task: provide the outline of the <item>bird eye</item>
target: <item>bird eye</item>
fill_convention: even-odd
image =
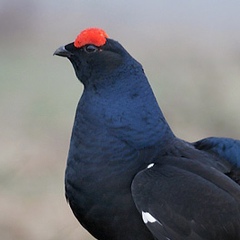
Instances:
[[[85,52],[90,53],[91,53],[95,52],[99,50],[98,47],[97,47],[94,45],[86,45],[84,48]]]

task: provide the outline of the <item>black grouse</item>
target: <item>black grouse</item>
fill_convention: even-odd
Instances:
[[[74,42],[57,49],[54,54],[60,56],[68,58],[73,66],[77,77],[84,86],[84,91],[78,104],[72,134],[65,176],[65,184],[66,196],[73,212],[80,223],[96,238],[100,240],[231,240],[240,240],[240,141],[226,138],[207,138],[194,143],[189,143],[178,138],[172,132],[159,107],[141,65],[116,41],[110,38],[102,29],[90,28],[81,32]]]

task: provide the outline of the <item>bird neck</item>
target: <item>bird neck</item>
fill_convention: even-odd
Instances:
[[[108,83],[108,87],[102,87],[99,85],[85,87],[84,91],[79,103],[78,112],[86,117],[89,124],[95,127],[98,126],[103,129],[108,129],[109,134],[114,136],[134,147],[138,149],[149,147],[155,145],[165,145],[166,141],[174,137],[174,135],[171,130],[164,117],[161,110],[158,105],[151,88],[141,68],[135,66],[135,68],[131,67],[132,74],[125,76],[124,72],[130,72],[125,70],[122,74],[118,75],[118,78],[116,82],[112,82],[108,79],[104,79],[104,84]]]

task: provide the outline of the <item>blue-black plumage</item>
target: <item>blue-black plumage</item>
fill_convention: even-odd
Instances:
[[[207,138],[194,143],[188,143],[176,137],[166,121],[161,110],[158,105],[141,65],[117,42],[109,38],[103,30],[94,28],[83,30],[74,42],[56,50],[55,55],[66,57],[71,61],[78,79],[84,84],[84,90],[77,108],[72,134],[65,176],[65,183],[66,195],[73,212],[78,220],[92,235],[101,240],[167,240],[240,240],[240,188],[239,184],[240,172],[240,141],[226,138]]]

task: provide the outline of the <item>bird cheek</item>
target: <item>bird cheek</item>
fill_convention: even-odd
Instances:
[[[91,71],[89,67],[86,63],[80,63],[80,61],[76,66],[75,71],[77,78],[85,85],[88,81],[89,83],[89,79],[91,76]]]

